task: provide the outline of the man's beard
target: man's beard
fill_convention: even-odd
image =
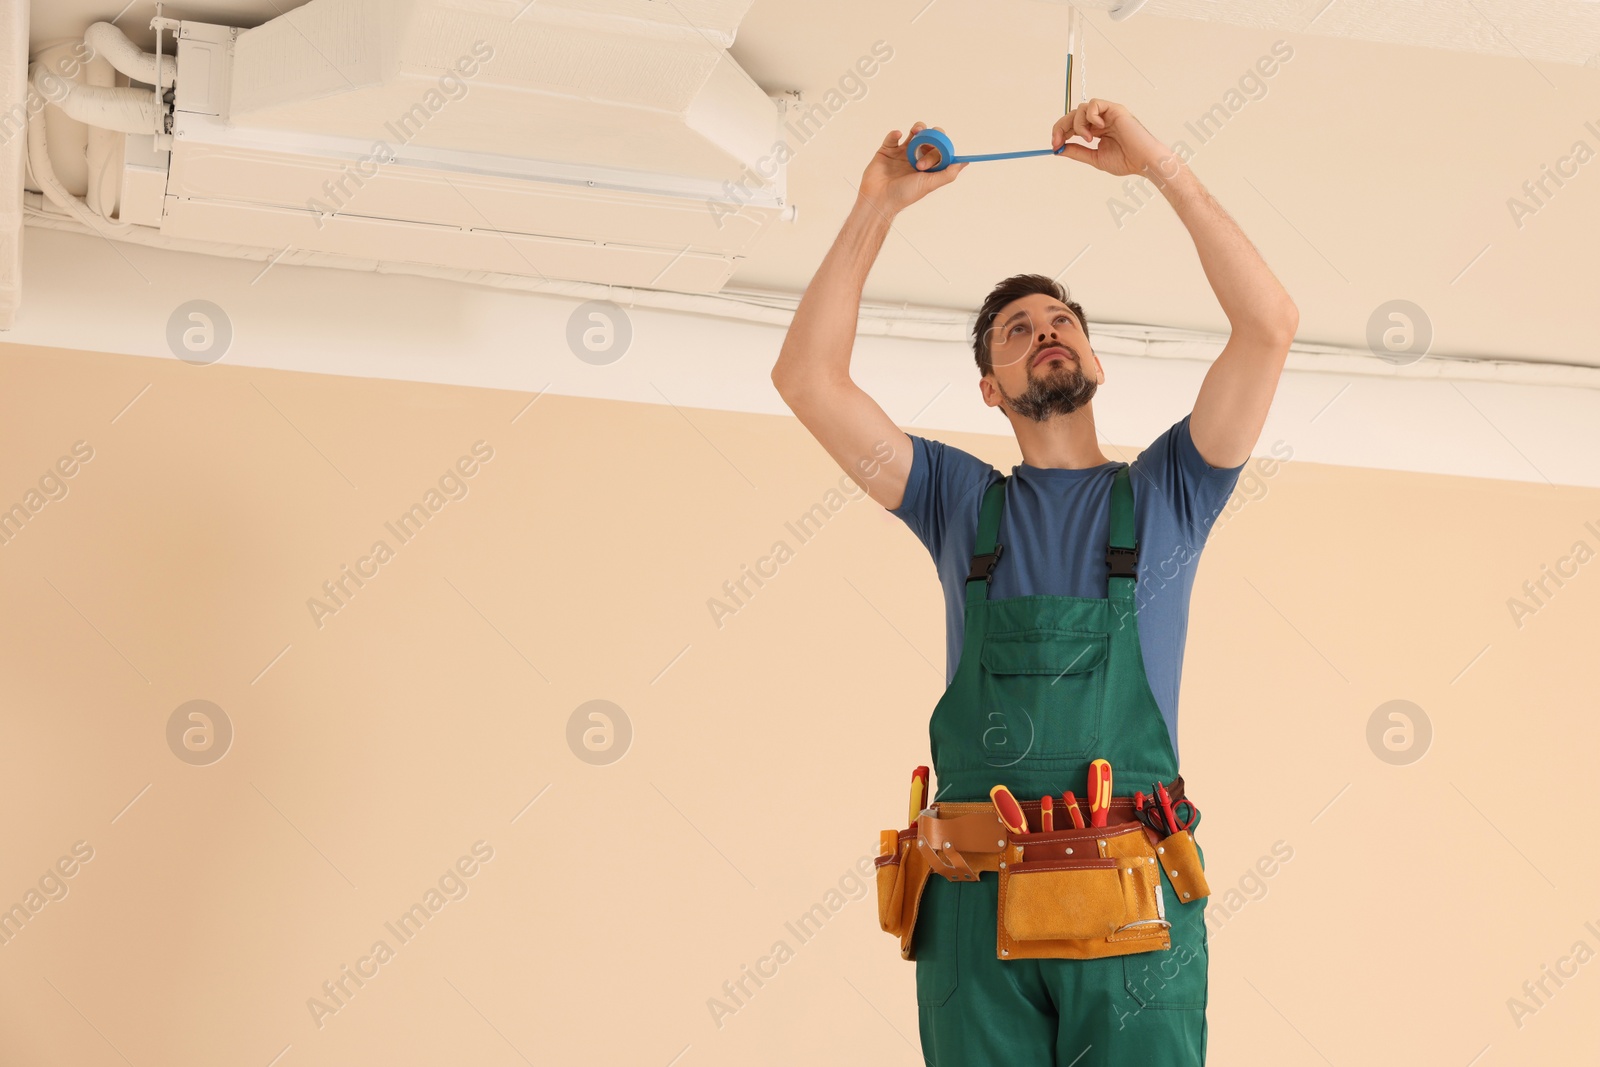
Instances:
[[[1028,367],[1029,384],[1026,390],[1014,397],[1007,394],[1000,388],[1001,393],[1016,414],[1036,422],[1041,422],[1055,415],[1067,415],[1076,411],[1092,399],[1098,383],[1086,377],[1079,362],[1074,359],[1061,369],[1051,368],[1041,375],[1035,375],[1032,365]]]

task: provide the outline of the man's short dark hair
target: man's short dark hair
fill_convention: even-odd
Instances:
[[[1088,335],[1088,323],[1079,304],[1069,299],[1067,291],[1052,278],[1038,274],[1020,274],[1005,279],[988,294],[978,312],[973,326],[973,347],[980,376],[985,376],[993,372],[990,345],[990,333],[996,317],[1009,304],[1022,297],[1033,294],[1042,294],[1050,296],[1071,310],[1082,326],[1086,339]]]

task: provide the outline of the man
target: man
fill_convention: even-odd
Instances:
[[[876,501],[906,522],[930,550],[946,592],[948,682],[929,727],[940,804],[988,800],[990,787],[1004,783],[1021,799],[1084,790],[1091,759],[1109,759],[1118,796],[1177,780],[1177,697],[1195,560],[1261,431],[1299,319],[1296,307],[1248,240],[1181,160],[1119,104],[1092,98],[1054,124],[1051,144],[1066,157],[1113,175],[1144,174],[1155,183],[1187,228],[1232,332],[1204,380],[1192,409],[1128,465],[1107,459],[1097,439],[1092,400],[1107,373],[1091,346],[1084,310],[1046,276],[1022,274],[1002,281],[980,307],[972,337],[982,398],[1009,419],[1024,461],[1007,476],[959,449],[901,431],[848,374],[863,283],[896,213],[959,176],[966,163],[931,172],[929,158],[909,165],[898,130],[888,134],[863,175],[855,206],[799,305],[771,378],[797,417]],[[1201,900],[1169,884],[1163,889],[1171,948],[1095,958],[1008,958],[996,948],[997,875],[991,868],[970,882],[928,877],[913,932],[922,1045],[928,1064],[1133,1065],[1203,1064],[1206,1044],[1207,953]]]

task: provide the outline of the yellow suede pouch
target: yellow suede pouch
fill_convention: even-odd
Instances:
[[[1159,873],[1154,857],[1139,855],[1119,858],[1124,908],[1122,925],[1108,937],[1110,941],[1139,940],[1150,936],[1153,930],[1165,931],[1167,927]]]
[[[1043,845],[1024,840],[1007,845],[999,871],[997,954],[1002,959],[1037,958],[1096,958],[1167,949],[1171,944],[1154,850],[1141,832],[1111,830],[1075,832],[1063,840],[1061,833],[1037,836]],[[1024,860],[1025,850],[1052,853],[1048,858]]]
[[[1105,938],[1122,924],[1126,902],[1117,860],[1092,858],[1079,861],[1044,861],[1008,865],[1005,915],[1002,920],[1011,938],[1024,940]]]
[[[909,840],[902,841],[897,830],[880,830],[879,856],[875,859],[879,917],[881,929],[898,937],[902,931],[905,875],[906,865],[902,862],[906,851],[910,846]]]
[[[923,890],[930,875],[930,868],[916,845],[916,828],[912,827],[902,830],[880,830],[879,854],[875,860],[880,928],[899,939],[902,959],[913,960],[912,940]]]
[[[1206,897],[1210,892],[1196,844],[1191,834],[1186,830],[1181,830],[1160,841],[1156,847],[1157,856],[1181,902],[1185,903]]]

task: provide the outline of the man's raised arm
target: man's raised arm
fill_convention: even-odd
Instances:
[[[1231,326],[1230,338],[1204,378],[1190,417],[1191,438],[1202,457],[1213,468],[1235,467],[1247,460],[1264,424],[1299,320],[1296,306],[1245,235],[1178,156],[1153,136],[1120,104],[1092,98],[1058,121],[1053,132],[1053,148],[1074,135],[1087,139],[1102,138],[1097,150],[1072,143],[1064,154],[1115,175],[1142,174],[1159,188],[1192,236],[1205,274]]]
[[[953,181],[966,164],[955,164],[935,173],[917,169],[908,164],[899,131],[888,133],[863,174],[858,197],[836,239],[799,302],[771,376],[780,396],[829,454],[879,504],[890,510],[901,505],[912,459],[910,439],[851,378],[849,371],[862,292],[868,275],[896,214],[932,190]],[[911,128],[907,140],[925,128],[921,121]]]

